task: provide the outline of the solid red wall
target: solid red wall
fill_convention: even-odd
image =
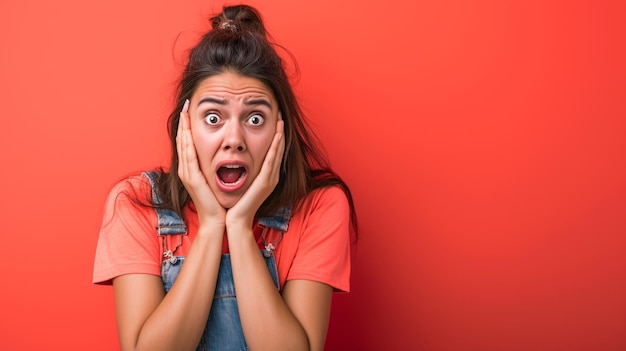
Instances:
[[[621,1],[547,1],[513,2],[490,1],[376,2],[322,0],[303,2],[277,0],[250,2],[261,10],[275,39],[293,52],[303,72],[295,85],[303,105],[330,154],[334,167],[352,186],[362,227],[351,293],[335,296],[327,350],[626,350],[626,92],[625,7]],[[92,263],[104,199],[112,184],[127,173],[166,164],[168,155],[165,121],[170,105],[170,92],[185,49],[208,24],[203,20],[222,4],[205,1],[29,1],[3,1],[0,5],[0,82],[3,116],[0,159],[2,200],[0,318],[2,349],[114,350],[117,346],[111,287],[91,285]]]

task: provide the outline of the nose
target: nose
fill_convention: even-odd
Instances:
[[[224,150],[229,150],[233,149],[238,151],[242,151],[246,150],[246,147],[242,127],[239,123],[235,122],[228,122],[224,127],[224,133],[223,146]]]

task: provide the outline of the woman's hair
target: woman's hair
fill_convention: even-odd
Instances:
[[[279,182],[274,190],[259,208],[255,216],[260,217],[274,215],[280,208],[290,205],[295,206],[294,210],[298,210],[302,205],[302,201],[311,191],[328,186],[336,185],[342,188],[346,195],[350,204],[352,229],[357,232],[357,223],[352,196],[346,183],[330,168],[328,160],[315,135],[310,129],[295,96],[283,66],[282,60],[269,39],[260,15],[255,8],[245,5],[223,7],[222,13],[209,19],[213,28],[204,35],[196,46],[191,49],[186,66],[177,85],[175,105],[168,119],[168,129],[172,153],[170,172],[163,170],[156,183],[162,201],[161,205],[152,205],[172,209],[182,217],[182,208],[191,200],[178,175],[178,157],[176,143],[176,137],[180,113],[186,99],[190,99],[198,86],[204,79],[225,72],[230,72],[259,80],[271,89],[278,103],[284,124],[285,148]]]

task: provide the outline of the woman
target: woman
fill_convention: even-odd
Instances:
[[[211,19],[212,28],[192,50],[178,86],[176,105],[168,121],[172,150],[171,168],[129,177],[115,186],[108,197],[95,259],[94,283],[113,284],[120,344],[123,350],[322,350],[326,337],[333,291],[349,291],[351,233],[356,234],[356,217],[349,188],[330,168],[305,122],[279,57],[269,41],[260,16],[254,8],[241,5],[228,7]]]

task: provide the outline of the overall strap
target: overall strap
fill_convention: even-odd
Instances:
[[[169,209],[161,208],[155,208],[158,219],[156,229],[158,235],[160,236],[164,235],[183,234],[187,234],[187,227],[184,222],[177,213]],[[152,197],[154,205],[158,206],[162,204],[162,201],[159,195],[156,185],[156,181],[161,174],[160,172],[154,171],[144,172],[142,174],[147,177],[150,183],[152,192]]]
[[[288,226],[291,216],[291,206],[287,206],[280,209],[274,216],[261,218],[259,220],[259,225],[276,229],[285,232],[288,230]]]
[[[284,233],[288,230],[288,226],[291,216],[291,206],[287,206],[280,209],[275,215],[268,217],[259,218],[258,225],[264,227],[261,236],[266,250],[263,250],[263,254],[266,258],[271,257],[278,244],[282,239]],[[271,242],[267,242],[266,237],[266,229],[269,227],[280,231],[280,235]]]

